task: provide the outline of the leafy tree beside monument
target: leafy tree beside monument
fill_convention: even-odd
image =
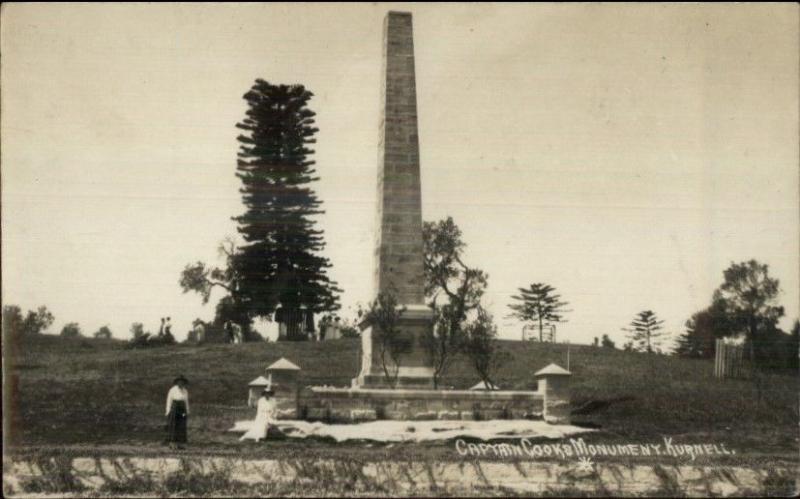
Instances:
[[[506,358],[498,352],[496,340],[497,332],[491,315],[480,306],[477,310],[476,319],[465,326],[464,331],[465,351],[473,367],[483,382],[487,390],[493,389],[495,385],[494,380],[496,371]]]
[[[463,350],[466,340],[464,331],[468,324],[468,317],[480,307],[480,300],[487,286],[488,275],[480,269],[469,267],[463,262],[462,253],[466,246],[461,237],[461,231],[450,216],[438,222],[424,222],[423,227],[425,294],[434,312],[434,320],[424,340],[433,362],[433,377],[434,387],[438,387],[441,378],[453,361],[457,353]]]
[[[561,300],[561,296],[555,293],[555,287],[542,283],[533,283],[527,288],[519,288],[519,294],[511,297],[518,302],[508,306],[513,311],[511,316],[523,322],[531,323],[537,326],[539,331],[539,342],[543,341],[544,326],[550,324],[564,322],[565,306],[569,304]]]
[[[392,388],[396,387],[403,356],[409,349],[411,338],[404,334],[399,325],[400,320],[405,308],[398,303],[394,293],[379,293],[378,297],[371,303],[365,314],[365,320],[374,327],[375,332],[372,337],[377,347],[381,364],[387,384]]]

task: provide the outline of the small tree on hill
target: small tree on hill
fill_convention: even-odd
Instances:
[[[47,330],[54,323],[54,316],[45,306],[41,306],[35,311],[29,310],[24,318],[20,307],[16,305],[8,305],[3,307],[3,332],[11,338],[17,338],[21,336],[40,334]]]
[[[65,325],[60,332],[60,336],[65,337],[75,338],[81,336],[81,330],[78,323],[72,322]]]
[[[739,324],[739,330],[745,334],[751,363],[756,366],[755,345],[759,331],[768,331],[776,326],[777,322],[784,314],[784,308],[776,303],[780,292],[779,281],[769,276],[768,265],[759,263],[755,259],[740,263],[732,263],[730,267],[723,272],[724,282],[714,294],[714,302],[718,301],[729,316]]]
[[[149,336],[149,333],[145,333],[144,328],[142,323],[136,322],[131,324],[130,331],[133,339],[137,339],[144,336]]]
[[[557,294],[552,286],[541,283],[533,283],[527,288],[519,288],[520,294],[511,297],[519,303],[508,305],[513,312],[510,316],[524,322],[531,323],[539,327],[539,342],[543,341],[544,325],[565,322],[563,315],[567,311],[563,308],[569,303],[561,301],[561,296]]]
[[[650,310],[646,310],[637,314],[630,324],[630,328],[622,328],[629,333],[629,337],[637,350],[652,353],[656,351],[660,342],[660,338],[663,334],[662,329],[663,320],[659,320],[654,312]]]
[[[2,326],[4,338],[15,338],[23,335],[23,323],[24,319],[20,307],[16,305],[7,305],[3,307],[2,320]]]
[[[237,266],[240,252],[232,238],[226,238],[218,247],[218,255],[225,260],[225,265],[221,267],[214,267],[200,261],[186,265],[180,276],[179,283],[184,293],[191,291],[198,293],[201,297],[203,305],[209,302],[213,289],[220,289],[227,293],[217,304],[214,325],[220,327],[229,320],[241,326],[245,341],[253,341],[255,336],[251,334],[252,322],[252,314],[248,307],[246,299],[239,291],[241,281],[243,277]]]
[[[710,358],[714,356],[716,339],[734,335],[739,328],[737,321],[726,312],[722,301],[715,301],[711,306],[694,314],[685,324],[686,330],[676,341],[675,354],[680,356],[702,358]]]
[[[112,333],[108,326],[106,325],[99,328],[99,330],[94,333],[94,337],[100,339],[109,339],[112,337]]]

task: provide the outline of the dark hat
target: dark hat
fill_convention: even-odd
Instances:
[[[262,391],[262,395],[264,395],[273,396],[275,392],[271,388],[267,387]]]
[[[182,375],[180,375],[174,379],[173,384],[177,384],[182,381],[183,383],[188,385],[189,383],[188,379]]]

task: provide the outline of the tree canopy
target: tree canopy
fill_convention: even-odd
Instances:
[[[652,310],[646,310],[638,313],[631,322],[628,328],[622,328],[627,331],[635,349],[639,351],[644,351],[648,353],[652,353],[659,350],[660,338],[663,334],[662,328],[663,320],[659,320],[656,315]]]
[[[184,291],[197,291],[206,303],[215,287],[226,290],[227,295],[217,307],[217,319],[231,320],[241,325],[247,334],[254,317],[270,318],[281,307],[285,312],[289,339],[305,339],[300,322],[310,314],[334,311],[340,308],[338,295],[342,291],[328,275],[332,263],[320,254],[325,247],[323,230],[316,228],[316,217],[323,213],[321,202],[309,185],[318,179],[311,156],[315,152],[308,147],[315,142],[314,112],[307,107],[313,94],[302,85],[275,85],[258,78],[244,97],[248,107],[245,118],[236,125],[242,132],[237,138],[239,146],[236,176],[243,182],[240,191],[246,212],[234,218],[242,243],[237,245],[230,241],[222,247],[226,260],[225,268],[217,268],[198,262],[186,266],[181,276],[181,285]]]
[[[519,294],[511,297],[519,303],[514,303],[508,306],[512,311],[511,317],[515,317],[523,322],[532,323],[539,328],[539,341],[543,341],[543,331],[545,325],[555,323],[564,322],[565,307],[568,303],[561,300],[561,296],[557,294],[552,286],[542,283],[533,283],[527,288],[519,288]]]
[[[775,328],[778,321],[784,314],[784,308],[777,304],[780,288],[778,279],[770,278],[768,266],[752,259],[744,262],[733,263],[723,272],[724,282],[714,293],[714,299],[730,318],[733,331],[744,334],[749,345],[749,354],[751,362],[755,362],[755,344],[760,334]]]
[[[432,360],[434,372],[434,386],[438,387],[440,378],[452,363],[456,354],[464,348],[466,339],[465,331],[471,314],[477,318],[476,312],[480,306],[480,301],[487,287],[488,275],[480,269],[467,266],[463,260],[463,250],[467,247],[462,238],[462,233],[451,217],[435,222],[424,222],[423,229],[425,291],[429,304],[434,311],[433,325],[424,339]]]

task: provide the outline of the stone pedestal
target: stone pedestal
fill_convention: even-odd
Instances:
[[[433,388],[433,369],[430,364],[429,354],[422,342],[425,333],[432,319],[432,312],[427,306],[407,306],[400,317],[398,328],[409,341],[409,348],[401,354],[400,361],[395,388]],[[354,380],[354,386],[373,388],[392,388],[391,380],[386,379],[380,345],[379,336],[372,325],[365,325],[366,329],[362,330],[362,354],[360,375]],[[390,377],[394,378],[395,368],[390,355],[387,351],[384,357]]]
[[[282,358],[266,368],[267,378],[269,382],[269,387],[273,390],[279,419],[296,419],[298,415],[297,412],[297,400],[299,388],[298,381],[300,368],[286,359]]]
[[[565,424],[570,422],[570,383],[571,373],[555,364],[550,364],[543,369],[535,373],[538,383],[538,392],[543,393],[543,417],[545,421],[557,424]]]

